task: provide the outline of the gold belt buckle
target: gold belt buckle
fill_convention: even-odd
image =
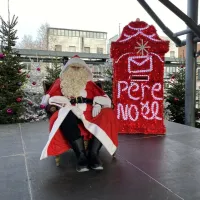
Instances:
[[[81,101],[80,103],[83,103],[83,97],[82,96],[80,97]],[[78,105],[78,97],[76,97],[76,102]]]

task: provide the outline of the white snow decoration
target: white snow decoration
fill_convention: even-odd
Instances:
[[[42,97],[44,93],[43,87],[43,83],[42,83],[45,77],[45,76],[42,72],[37,70],[37,68],[40,68],[41,69],[42,60],[38,61],[38,58],[36,63],[35,64],[33,60],[29,60],[31,61],[31,67],[29,75],[28,81],[25,85],[23,91],[24,89],[24,102],[26,110],[22,116],[20,117],[26,122],[32,122],[36,121],[45,120],[47,117],[45,110],[44,110],[40,108],[40,104]],[[31,84],[34,82],[38,83],[35,85]]]

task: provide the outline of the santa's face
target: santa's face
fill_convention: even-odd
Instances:
[[[61,75],[61,90],[64,96],[69,97],[76,97],[80,96],[80,93],[82,89],[84,89],[86,84],[88,80],[89,74],[86,68],[85,67],[77,66],[70,66],[69,68],[64,71]]]
[[[74,66],[69,67],[75,70],[76,71],[84,69],[82,68],[84,67]]]

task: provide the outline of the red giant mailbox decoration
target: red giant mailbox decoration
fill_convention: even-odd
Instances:
[[[114,72],[113,81],[114,82],[113,89],[113,97],[114,109],[119,120],[120,124],[120,133],[130,133],[159,134],[164,134],[166,130],[163,117],[163,89],[164,55],[169,51],[169,41],[165,41],[159,38],[154,27],[146,23],[138,20],[130,23],[124,27],[123,31],[119,39],[111,44],[111,57],[113,60],[113,74]]]

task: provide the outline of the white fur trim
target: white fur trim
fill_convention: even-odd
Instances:
[[[88,66],[85,62],[85,61],[77,57],[73,57],[75,58],[71,58],[65,65],[65,66],[62,67],[62,72],[61,70],[60,77],[61,75],[68,67],[72,66],[76,66],[85,67],[87,70],[89,74],[89,76],[88,80],[92,80],[93,79],[93,75],[90,68]]]
[[[112,155],[116,152],[117,148],[113,142],[106,133],[106,132],[97,125],[93,123],[92,123],[85,119],[85,117],[83,117],[82,120],[85,127],[88,131],[92,134],[100,141],[110,154],[111,155]]]
[[[86,103],[82,103],[80,104],[76,104],[77,107],[84,112],[84,110],[85,112],[87,108],[87,104]],[[87,92],[84,88],[84,90],[81,90],[80,95],[81,97],[86,98],[87,96]]]
[[[98,104],[102,105],[102,106],[111,108],[111,102],[110,98],[106,95],[107,96],[98,96],[94,97],[93,104],[97,103]]]
[[[81,96],[85,98],[87,97],[87,91],[84,89],[83,91],[82,89],[79,96]],[[86,84],[87,86],[87,83]]]
[[[82,112],[86,111],[87,107],[87,104],[86,103],[82,103],[80,104],[76,104],[77,108],[79,108]]]
[[[87,67],[87,65],[84,60],[81,59],[77,57],[73,57],[75,58],[72,58],[68,61],[64,67],[65,68],[69,66],[70,66],[74,65],[72,66],[76,65],[74,66],[79,65],[85,67]]]
[[[71,58],[62,68],[62,72],[66,70],[69,66],[75,66],[86,67],[87,69],[87,65],[84,60],[81,59],[77,57],[73,58]]]
[[[83,111],[76,106],[72,106],[71,110],[77,117],[77,118],[81,119],[83,114]]]
[[[41,105],[45,105],[45,107],[48,103],[50,96],[51,95],[47,94],[45,95],[44,95],[40,104]]]
[[[64,107],[60,109],[58,115],[58,117],[54,123],[54,124],[49,135],[49,138],[43,150],[41,155],[40,160],[47,158],[48,156],[47,152],[48,150],[49,145],[54,136],[55,136],[56,132],[67,115],[71,109],[72,108],[66,107]]]

